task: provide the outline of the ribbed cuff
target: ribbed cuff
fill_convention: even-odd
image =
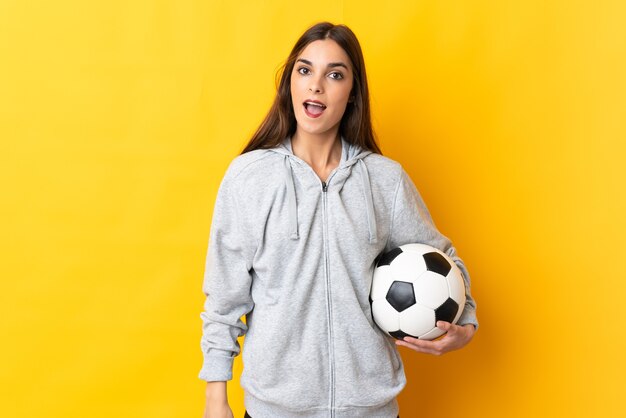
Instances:
[[[207,381],[225,381],[232,380],[233,376],[232,375],[233,364],[234,358],[226,356],[212,355],[205,354],[203,364],[198,376],[202,380]]]

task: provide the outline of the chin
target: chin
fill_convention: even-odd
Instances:
[[[336,128],[338,129],[340,121],[335,124],[329,125],[325,123],[323,124],[316,123],[315,121],[313,122],[306,120],[306,116],[304,122],[296,116],[297,130],[304,132],[311,135],[315,135],[324,134]]]

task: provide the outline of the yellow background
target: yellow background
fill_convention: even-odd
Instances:
[[[362,42],[370,83],[375,127],[384,153],[402,163],[420,189],[439,229],[452,239],[470,269],[481,328],[467,348],[438,358],[400,349],[407,368],[408,384],[400,399],[402,417],[625,417],[624,257],[626,154],[626,7],[621,1],[432,1],[378,2],[357,0],[308,2],[272,1],[6,1],[0,2],[0,141],[2,289],[0,293],[0,416],[9,417],[201,417],[204,401],[204,383],[199,380],[202,295],[201,282],[213,203],[222,173],[266,114],[274,94],[274,73],[300,34],[319,19],[350,25]],[[243,415],[242,393],[237,378],[227,386],[235,417]],[[234,374],[242,370],[238,356]]]

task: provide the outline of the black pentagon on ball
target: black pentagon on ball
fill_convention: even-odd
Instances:
[[[395,338],[399,340],[402,340],[407,336],[415,338],[419,338],[416,336],[414,336],[410,334],[408,334],[400,330],[396,330],[398,331],[389,332],[390,335]]]
[[[435,321],[439,321],[439,320],[448,322],[452,323],[458,312],[459,306],[457,302],[450,298],[448,298],[444,303],[435,310]]]
[[[452,267],[448,261],[439,253],[436,252],[424,253],[423,255],[427,268],[427,270],[435,272],[443,276],[447,276]]]
[[[381,255],[378,260],[377,265],[378,266],[386,265],[390,265],[393,260],[400,254],[403,253],[402,249],[398,247],[397,247]]]
[[[394,281],[389,288],[386,297],[386,299],[389,303],[396,311],[401,312],[408,308],[416,303],[414,291],[412,283],[400,281]]]

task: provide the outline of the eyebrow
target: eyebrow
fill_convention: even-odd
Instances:
[[[340,62],[332,62],[327,65],[328,68],[340,67],[344,67],[347,71],[348,69],[348,68],[344,63]],[[298,58],[296,62],[300,61],[310,66],[313,66],[312,62],[308,60],[302,58]]]

